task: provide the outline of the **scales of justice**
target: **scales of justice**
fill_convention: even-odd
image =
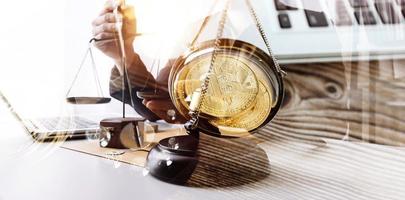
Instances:
[[[164,139],[154,146],[148,154],[146,168],[152,176],[164,181],[175,183],[184,183],[192,173],[198,161],[197,151],[199,142],[199,133],[207,134],[218,137],[242,137],[252,134],[257,130],[266,125],[273,119],[281,106],[284,95],[283,77],[287,74],[282,70],[272,52],[270,44],[255,10],[250,0],[243,0],[254,22],[261,38],[265,44],[267,52],[247,42],[223,37],[224,28],[227,21],[229,8],[232,0],[226,0],[218,25],[215,39],[198,43],[196,42],[212,18],[206,17],[197,34],[190,44],[189,50],[178,58],[171,68],[168,85],[168,95],[176,108],[177,112],[188,120],[184,125],[187,135],[183,136],[177,136]],[[125,113],[125,106],[126,92],[123,92],[122,98],[123,106],[123,118],[105,119],[100,122],[100,147],[128,148],[142,150],[147,146],[151,145],[144,142],[144,136],[139,129],[139,123],[145,119],[133,118],[126,118]],[[122,29],[122,25],[117,24],[117,36],[123,69],[122,90],[127,91],[133,105],[133,95],[143,98],[160,98],[160,94],[153,90],[147,90],[152,92],[139,91],[138,94],[133,94],[131,83],[128,74]],[[67,101],[74,104],[95,104],[108,103],[111,99],[107,97],[67,97]],[[173,163],[169,166],[162,164],[168,159]],[[89,53],[93,61],[91,48],[89,48]],[[118,7],[114,12],[118,18]],[[214,7],[220,1],[215,1]],[[99,83],[96,75],[95,80]]]

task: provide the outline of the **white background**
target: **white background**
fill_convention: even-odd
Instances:
[[[24,112],[24,116],[43,116],[56,113],[65,113],[66,106],[64,98],[82,59],[87,47],[87,43],[92,36],[91,31],[91,22],[99,13],[103,7],[105,2],[101,0],[88,0],[84,1],[76,0],[55,1],[47,0],[23,0],[19,1],[2,1],[0,16],[2,20],[0,31],[0,89],[18,110]],[[182,27],[190,21],[201,18],[202,13],[207,13],[211,1],[193,0],[195,1],[181,0],[164,1],[158,0],[135,0],[126,2],[136,7],[136,13],[138,20],[138,31],[148,33],[147,37],[137,39],[135,47],[145,60],[146,64],[150,65],[152,59],[149,57],[161,56],[158,50],[164,45],[169,46],[175,41],[174,36],[180,35]],[[87,62],[73,89],[73,95],[90,96],[97,95],[92,73],[89,62]],[[96,51],[95,58],[98,71],[101,78],[104,93],[108,95],[108,86],[109,76],[113,63],[101,53]],[[114,103],[118,105],[98,106],[100,110],[110,111],[119,108],[118,102]],[[69,106],[69,110],[77,110],[78,106]],[[160,35],[155,33],[164,33]]]

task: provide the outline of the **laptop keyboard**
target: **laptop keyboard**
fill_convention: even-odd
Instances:
[[[326,17],[323,12],[319,12],[307,10],[305,10],[305,14],[309,25],[311,27],[324,27],[328,26],[328,22],[326,18]]]
[[[381,19],[384,24],[396,24],[400,22],[399,16],[396,13],[393,6],[393,3],[389,2],[376,2],[375,5],[377,11]]]
[[[305,12],[306,20],[308,23],[308,27],[313,28],[322,27],[326,27],[334,25],[339,26],[351,26],[356,24],[362,26],[366,26],[382,24],[398,24],[405,20],[405,0],[326,0],[335,3],[335,6],[333,12],[337,12],[331,19],[323,12],[319,12],[315,11],[298,9],[285,4],[280,0],[273,0],[275,4],[275,7],[278,12],[278,19],[280,28],[285,29],[293,28],[294,24],[289,17],[290,12]]]
[[[367,9],[360,8],[354,12],[354,14],[358,24],[363,25],[376,25],[377,23],[376,19],[371,11]]]
[[[82,117],[57,117],[53,118],[46,118],[36,119],[36,122],[38,122],[40,126],[50,131],[57,130],[66,130],[81,129],[98,128],[99,124],[95,122]]]
[[[281,28],[291,28],[291,24],[288,14],[284,13],[282,13],[278,15],[278,17],[280,24]]]

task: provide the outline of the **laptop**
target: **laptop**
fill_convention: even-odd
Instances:
[[[405,58],[405,0],[269,0],[265,1],[255,1],[260,17],[263,22],[270,39],[274,53],[282,64],[295,63],[342,61],[376,60],[387,59],[401,59]],[[253,41],[258,45],[264,48],[260,41]],[[250,39],[257,38],[252,36],[252,34],[245,37]]]
[[[0,90],[0,99],[8,108],[19,122],[24,126],[27,131],[35,140],[44,142],[53,141],[57,141],[71,139],[78,139],[95,138],[99,130],[99,123],[95,119],[87,118],[83,116],[66,115],[64,116],[55,116],[32,118],[25,118],[22,113],[17,111],[3,93]]]
[[[405,59],[405,0],[251,0],[272,48],[274,54],[281,64],[325,62],[360,61],[391,59]],[[224,33],[224,37],[235,38],[248,42],[264,50],[266,47],[246,6],[245,1],[232,1],[228,16],[227,27]],[[213,17],[206,30],[202,33],[200,41],[215,39],[218,24],[225,1],[215,8]],[[214,2],[205,0],[204,6],[209,7]],[[208,11],[201,12],[200,18],[204,18]],[[201,22],[193,28],[188,30],[197,30]],[[139,47],[138,51],[142,51],[142,47]],[[193,9],[192,4],[189,9]],[[179,20],[185,19],[178,17]],[[195,32],[190,34],[194,36]]]

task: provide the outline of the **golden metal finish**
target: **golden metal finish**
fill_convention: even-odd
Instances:
[[[219,54],[212,74],[205,101],[202,106],[201,113],[216,117],[231,117],[251,107],[258,93],[258,83],[253,71],[250,68],[247,60],[241,61],[238,57],[233,55]],[[186,99],[180,99],[185,107],[193,101],[193,94],[200,89],[209,69],[210,60],[209,56],[204,58],[196,59],[186,65],[184,69],[180,72],[180,76],[184,81],[179,83],[177,93],[185,95]],[[180,84],[184,84],[184,86],[180,86]]]
[[[208,41],[200,44],[177,59],[173,66],[169,79],[169,89],[171,98],[179,113],[194,122],[194,118],[198,119],[196,122],[200,131],[217,136],[238,137],[242,137],[253,133],[258,129],[266,125],[275,115],[281,106],[283,95],[283,89],[282,76],[272,62],[272,59],[264,52],[260,49],[248,43],[242,41],[227,39],[221,39],[216,49],[213,46],[215,41]],[[211,67],[214,48],[215,50],[215,62]],[[205,81],[208,75],[211,79],[205,88]],[[206,91],[204,101],[200,102],[203,91]],[[198,116],[191,115],[190,113],[194,114],[198,110]]]
[[[269,89],[261,80],[260,85],[260,90],[254,102],[254,106],[247,110],[235,116],[230,117],[226,118],[221,118],[210,120],[209,121],[211,124],[217,127],[221,127],[221,129],[226,129],[227,126],[230,129],[235,128],[242,129],[248,132],[255,129],[264,123],[270,113],[271,109],[272,101],[271,92],[270,94]]]

